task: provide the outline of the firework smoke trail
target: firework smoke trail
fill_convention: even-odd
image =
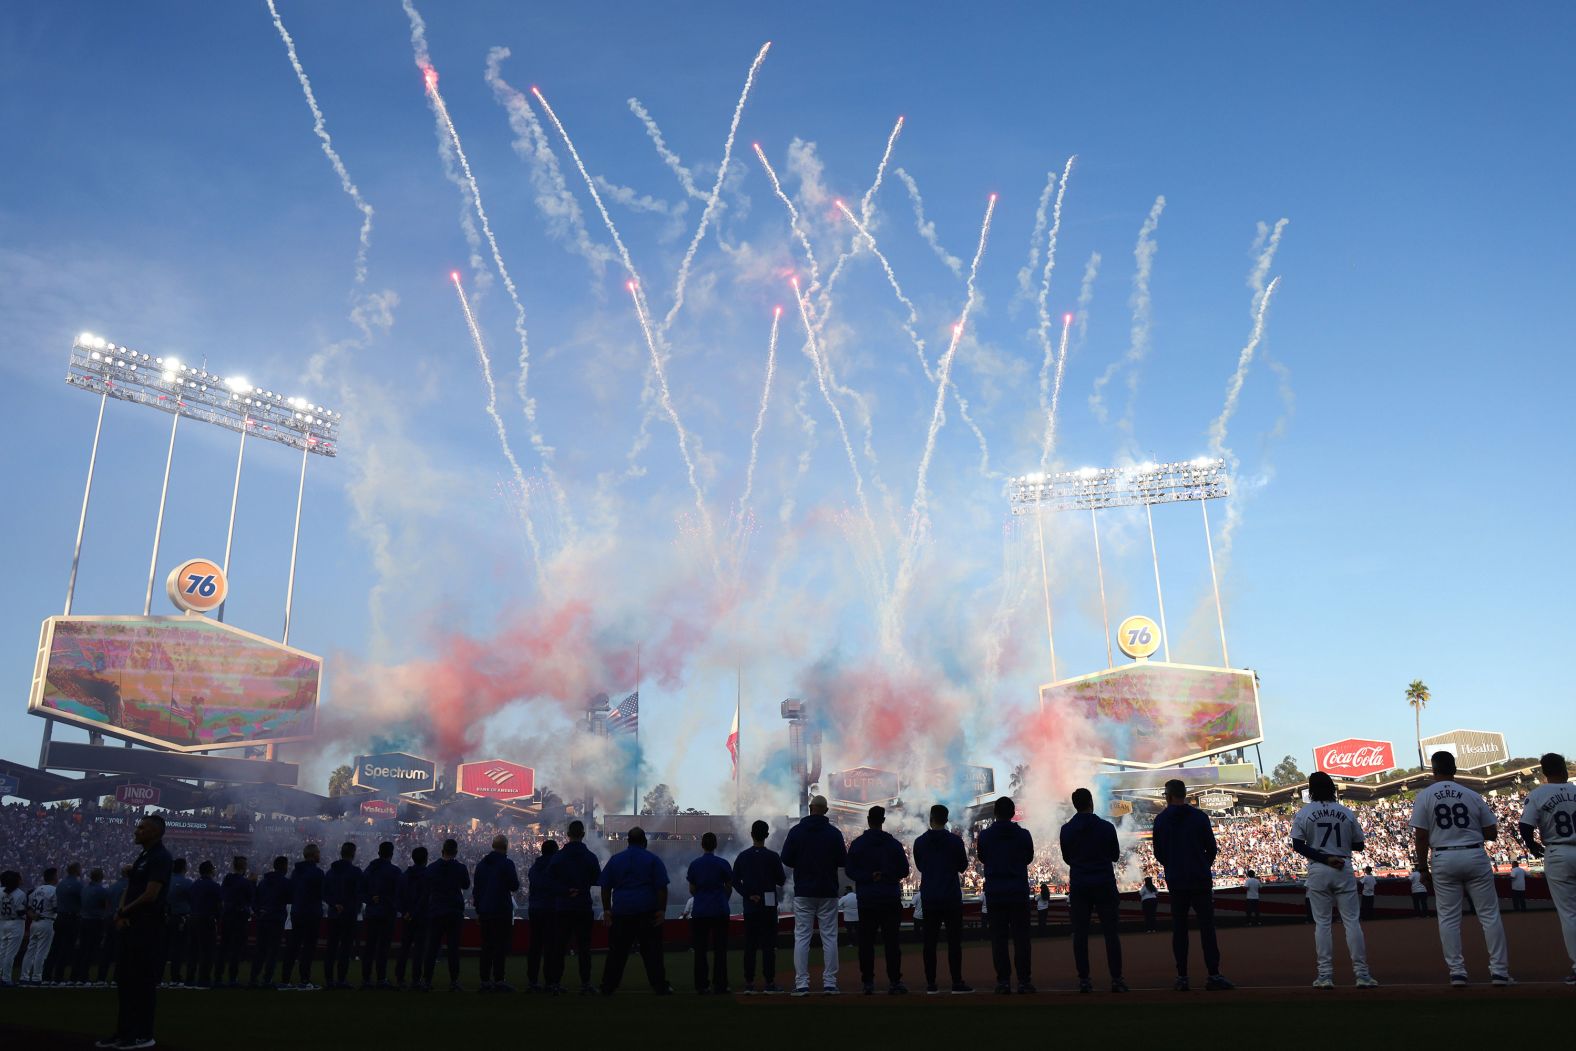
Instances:
[[[1056,425],[1069,342],[1069,336],[1074,317],[1073,313],[1066,313],[1063,318],[1063,325],[1046,418],[1046,426],[1042,446],[1039,471],[1043,474],[1048,468],[1056,437]]]
[[[693,238],[680,264],[674,290],[674,302],[658,330],[664,339],[683,306],[690,268],[718,205],[729,165],[739,123],[758,71],[764,62],[772,43],[768,40],[761,48],[751,65],[731,119],[728,135],[725,140],[723,155],[712,190],[708,196]]]
[[[902,288],[891,265],[865,224],[855,217],[842,201],[838,200],[835,204],[865,240],[870,250],[880,263],[896,297],[909,313],[902,326],[913,344],[927,382],[936,383],[936,378],[926,358],[925,341],[917,332],[918,317],[916,308]],[[985,436],[968,412],[968,403],[954,384],[952,391],[962,419],[974,435],[981,450],[981,472],[989,477],[989,448]]]
[[[1089,311],[1094,292],[1094,284],[1098,274],[1102,258],[1098,251],[1094,251],[1087,262],[1081,283],[1076,306],[1076,320],[1078,327],[1078,337],[1080,345],[1085,341],[1087,334]]]
[[[1130,433],[1138,383],[1138,367],[1146,357],[1149,349],[1151,320],[1150,309],[1151,305],[1149,283],[1156,246],[1153,236],[1166,203],[1164,195],[1159,195],[1140,230],[1134,253],[1136,265],[1132,292],[1129,302],[1132,312],[1129,348],[1122,358],[1112,363],[1096,381],[1089,403],[1094,415],[1103,423],[1108,419],[1108,411],[1104,401],[1103,391],[1122,366],[1129,367],[1128,382],[1129,397],[1127,410],[1119,424],[1122,430]]]
[[[780,306],[774,309],[770,334],[765,378],[757,417],[751,439],[745,486],[739,507],[739,520],[741,529],[749,514],[749,504],[753,487],[753,480],[758,458],[759,440],[764,427],[776,366],[776,355],[779,327],[782,310]]]
[[[689,435],[684,427],[673,402],[661,356],[654,338],[651,325],[636,280],[631,280],[628,285],[639,321],[651,355],[653,371],[658,383],[659,398],[675,431],[680,451],[695,498],[697,512],[701,520],[707,552],[712,561],[714,572],[720,576],[721,572],[714,527],[705,499],[694,459],[689,448]]]
[[[1249,274],[1248,285],[1254,292],[1250,312],[1256,316],[1265,290],[1264,283],[1276,253],[1284,230],[1290,220],[1286,218],[1280,218],[1272,228],[1261,221],[1258,225],[1253,250],[1258,251],[1262,250]]]
[[[782,188],[779,178],[758,142],[751,146],[768,176],[775,194],[783,203],[789,214],[791,231],[805,252],[811,280],[807,292],[814,293],[819,287],[819,270],[813,249],[805,232],[796,206]]]
[[[493,91],[496,101],[503,106],[516,137],[512,145],[517,153],[527,162],[536,191],[536,204],[554,232],[567,240],[574,251],[585,258],[597,275],[601,277],[603,265],[612,259],[608,250],[592,241],[580,210],[542,128],[524,95],[506,81],[501,74],[502,63],[511,56],[510,48],[494,47],[488,52],[484,79]],[[521,367],[520,396],[525,401],[525,368]]]
[[[883,580],[886,574],[883,547],[866,496],[862,474],[841,412],[828,385],[824,360],[820,352],[815,330],[805,295],[801,291],[796,276],[791,282],[806,333],[805,349],[810,358],[823,396],[834,417],[854,477],[856,496],[875,548]]]
[[[694,199],[705,201],[708,197],[697,188],[694,182],[692,172],[684,166],[679,156],[668,147],[660,128],[638,98],[632,97],[626,101],[632,113],[640,120],[658,155],[675,175],[686,195]]]
[[[1056,260],[1056,250],[1065,193],[1076,155],[1068,158],[1058,186],[1046,247],[1046,253],[1036,305],[1039,322],[1036,333],[1043,350],[1042,367],[1040,373],[1040,410],[1047,415],[1050,411],[1050,375],[1053,364],[1053,347],[1051,339],[1052,321],[1047,304]]]
[[[887,141],[873,181],[861,200],[860,217],[862,224],[868,227],[871,221],[873,198],[881,186],[894,146],[904,126],[904,119],[901,115],[895,123]],[[848,260],[859,250],[860,241],[857,237],[846,251],[840,253],[829,276],[826,287],[821,297],[817,331],[823,331],[830,315],[833,294],[839,277],[843,271]],[[866,235],[869,243],[874,244],[874,240]],[[840,200],[837,206],[842,207]]]
[[[922,456],[918,468],[915,492],[911,507],[908,534],[901,553],[898,572],[891,599],[883,618],[883,633],[890,650],[896,648],[899,629],[897,616],[911,583],[916,551],[928,517],[927,477],[937,437],[944,421],[944,406],[951,368],[971,310],[977,297],[976,281],[978,269],[986,247],[997,197],[993,192],[989,198],[976,249],[967,278],[965,302],[958,321],[954,325],[951,339],[937,366],[937,394]]]
[[[1277,275],[1268,285],[1258,299],[1254,324],[1248,341],[1240,352],[1236,370],[1228,382],[1225,401],[1221,413],[1209,428],[1209,449],[1214,456],[1226,458],[1234,463],[1235,458],[1225,443],[1228,425],[1236,410],[1245,381],[1246,375],[1263,335],[1268,307],[1280,280]]]
[[[883,181],[885,172],[896,142],[904,126],[905,118],[900,115],[897,119],[887,141],[873,182],[861,200],[860,215],[864,224],[869,225],[874,196],[878,193]]]
[[[492,370],[491,360],[457,272],[452,272],[451,276],[482,370],[487,389],[487,399],[485,410],[493,422],[502,452],[510,467],[525,510],[521,516],[533,556],[533,563],[540,587],[543,573],[542,553],[529,510],[529,487],[524,474],[510,446],[504,421],[497,410],[497,392]]]
[[[359,238],[359,246],[355,261],[355,286],[364,285],[367,275],[367,263],[374,212],[370,204],[366,202],[335,148],[326,127],[326,120],[318,104],[311,84],[297,54],[293,39],[283,23],[273,0],[266,0],[275,27],[286,49],[288,57],[300,84],[306,102],[313,116],[313,129],[343,188],[363,217]]]
[[[1039,243],[1046,230],[1049,217],[1050,205],[1057,182],[1055,172],[1047,172],[1046,182],[1037,203],[1029,253],[1026,264],[1020,269],[1017,276],[1018,288],[1018,296],[1027,299],[1031,292],[1032,275],[1039,262]]]
[[[917,230],[922,239],[926,242],[941,261],[945,265],[958,277],[963,277],[962,261],[948,252],[941,243],[933,221],[928,221],[925,216],[923,202],[917,183],[905,169],[900,167],[894,170],[894,175],[904,183],[913,206]]]

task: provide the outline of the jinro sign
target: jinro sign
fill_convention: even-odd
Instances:
[[[1396,767],[1392,742],[1361,739],[1347,739],[1315,748],[1314,756],[1316,769],[1332,776],[1356,778],[1384,772]]]
[[[1504,735],[1496,732],[1464,730],[1458,730],[1422,739],[1421,744],[1426,758],[1436,751],[1446,751],[1455,756],[1458,769],[1471,771],[1506,761],[1510,758]]]
[[[116,802],[132,806],[142,806],[157,805],[161,797],[161,790],[150,785],[140,784],[125,784],[117,787],[115,793]]]
[[[458,789],[460,793],[486,798],[505,800],[530,796],[535,792],[534,769],[501,759],[461,764],[457,770]]]

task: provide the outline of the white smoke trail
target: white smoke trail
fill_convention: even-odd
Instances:
[[[976,251],[967,277],[965,302],[958,321],[954,325],[951,339],[937,366],[937,392],[924,448],[919,465],[907,536],[901,552],[897,579],[883,619],[883,634],[889,649],[896,645],[899,627],[897,617],[911,585],[915,554],[928,519],[928,473],[937,437],[944,421],[946,390],[953,361],[977,294],[975,283],[979,265],[986,247],[997,197],[991,193],[982,225]]]
[[[639,321],[651,355],[654,374],[657,380],[660,400],[676,433],[680,452],[695,499],[697,512],[701,520],[708,553],[713,565],[713,571],[720,576],[721,571],[714,527],[697,471],[695,460],[689,448],[689,436],[681,421],[672,398],[661,356],[659,352],[637,283],[632,279],[628,285]]]
[[[824,399],[834,417],[854,478],[856,495],[880,564],[883,579],[885,575],[883,547],[865,492],[863,478],[842,414],[828,385],[824,360],[819,348],[815,330],[805,295],[801,291],[796,276],[791,282],[806,332],[805,350],[811,361]]]
[[[1056,250],[1065,193],[1076,155],[1068,157],[1058,185],[1045,253],[1045,261],[1036,303],[1038,320],[1037,337],[1042,347],[1042,364],[1039,376],[1040,408],[1042,415],[1051,416],[1051,374],[1053,370],[1053,346],[1051,338],[1052,321],[1048,303],[1052,277],[1056,260]],[[1047,435],[1054,427],[1054,419],[1047,418]],[[1065,328],[1063,350],[1065,354]]]
[[[535,202],[553,234],[567,242],[572,250],[587,260],[595,274],[600,278],[604,267],[612,258],[609,250],[591,239],[578,203],[570,191],[557,159],[525,96],[501,77],[501,65],[512,53],[507,47],[493,47],[487,55],[484,80],[491,88],[498,103],[504,108],[515,137],[512,147],[527,164],[536,193]],[[525,370],[522,368],[522,401]]]
[[[1290,220],[1283,217],[1276,222],[1272,228],[1263,222],[1257,223],[1257,235],[1252,250],[1260,252],[1248,276],[1248,287],[1254,292],[1249,313],[1256,316],[1265,291],[1265,280],[1271,267],[1285,228]]]
[[[1227,430],[1229,423],[1237,408],[1248,371],[1263,335],[1268,307],[1280,280],[1277,275],[1258,297],[1257,311],[1249,339],[1240,352],[1236,369],[1228,382],[1225,400],[1221,413],[1209,428],[1209,447],[1212,454],[1234,461],[1234,457],[1226,444]]]
[[[759,442],[764,426],[775,373],[779,326],[782,310],[780,306],[775,308],[770,333],[765,378],[757,417],[752,434],[745,484],[739,507],[740,530],[747,518],[753,487],[753,480],[758,458]]]
[[[791,231],[805,252],[811,280],[807,288],[812,292],[819,287],[819,270],[814,251],[800,218],[799,212],[791,199],[784,191],[777,173],[767,158],[759,143],[754,143],[752,147],[768,177],[775,194],[788,211]]]
[[[940,242],[934,222],[926,219],[921,194],[916,182],[902,167],[894,169],[894,175],[904,183],[912,203],[915,215],[916,227],[919,234],[940,260],[957,277],[963,277],[962,261],[948,252]]]
[[[904,127],[905,118],[900,115],[892,128],[887,141],[873,181],[861,200],[860,211],[861,220],[867,227],[870,223],[870,219],[874,197],[880,190],[888,164],[896,142]]]
[[[318,104],[311,84],[297,54],[293,39],[283,23],[273,0],[266,0],[275,27],[286,49],[288,57],[300,84],[306,102],[313,116],[313,129],[343,188],[363,217],[359,238],[359,246],[354,265],[355,285],[364,285],[367,275],[367,264],[374,213],[370,204],[366,202],[334,146],[326,127],[326,120]]]
[[[707,195],[698,189],[694,182],[692,172],[684,166],[679,156],[667,146],[662,131],[638,98],[631,97],[627,101],[630,110],[641,122],[656,151],[665,164],[676,176],[682,188],[689,197],[703,201],[707,200]]]
[[[1156,246],[1153,236],[1166,203],[1164,195],[1159,195],[1156,199],[1140,231],[1134,253],[1136,267],[1129,304],[1132,311],[1129,348],[1121,359],[1111,364],[1097,380],[1089,400],[1090,408],[1101,423],[1107,422],[1109,415],[1103,396],[1104,390],[1120,368],[1127,367],[1129,399],[1126,412],[1118,426],[1130,436],[1138,382],[1138,367],[1146,357],[1149,349],[1151,322],[1150,277]]]
[[[599,188],[608,198],[632,211],[651,213],[671,217],[684,208],[683,202],[676,206],[663,199],[639,192],[632,188],[615,184],[603,176],[598,175],[594,177]]]
[[[1056,438],[1056,428],[1068,350],[1070,332],[1073,321],[1073,314],[1068,313],[1063,316],[1063,325],[1046,420],[1039,470],[1042,474],[1048,469]]]
[[[1057,176],[1053,170],[1046,174],[1046,182],[1037,203],[1029,253],[1026,264],[1020,269],[1017,276],[1018,286],[1018,296],[1027,299],[1031,293],[1031,284],[1033,272],[1038,265],[1041,239],[1045,234],[1049,217],[1050,203],[1057,184]]]
[[[451,276],[480,364],[487,389],[485,410],[493,422],[502,452],[510,467],[516,483],[520,489],[522,502],[528,502],[528,487],[522,470],[511,449],[505,424],[497,409],[497,392],[490,358],[457,272]],[[528,512],[522,516],[533,557],[533,563],[540,587],[542,583],[543,569],[542,554],[531,516]]]
[[[683,306],[690,268],[718,205],[729,166],[739,123],[758,71],[764,62],[772,43],[768,40],[760,49],[749,69],[744,86],[734,109],[717,176],[690,244],[680,264],[674,290],[674,301],[658,330],[664,339]]]
[[[904,118],[900,116],[889,135],[873,181],[861,200],[860,217],[862,224],[868,227],[871,222],[871,210],[874,196],[882,184],[892,151],[904,125]],[[833,293],[847,262],[859,249],[861,241],[856,237],[847,250],[840,253],[829,276],[826,287],[821,296],[818,323],[818,332],[824,332],[831,310]]]
[[[1081,346],[1086,339],[1089,316],[1089,308],[1092,302],[1094,291],[1094,285],[1102,260],[1101,253],[1094,251],[1087,262],[1082,279],[1076,306],[1075,318],[1078,329],[1078,339]]]

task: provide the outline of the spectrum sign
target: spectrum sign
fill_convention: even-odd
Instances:
[[[489,760],[459,765],[457,773],[457,792],[483,798],[506,800],[530,796],[535,792],[535,769],[504,760]]]
[[[1361,739],[1347,739],[1315,748],[1314,755],[1316,769],[1332,776],[1356,778],[1385,772],[1396,767],[1392,742]]]
[[[403,753],[384,753],[386,754],[356,756],[352,783],[358,787],[368,788],[379,792],[403,794],[431,791],[436,785],[436,769],[434,761]]]

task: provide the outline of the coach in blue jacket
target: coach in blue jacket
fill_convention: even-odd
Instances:
[[[361,868],[354,863],[356,843],[346,842],[341,847],[340,858],[331,865],[324,879],[324,900],[328,915],[328,936],[325,957],[325,988],[350,989],[348,978],[350,956],[353,948],[361,903],[363,875]]]
[[[609,949],[605,964],[601,991],[603,995],[613,995],[620,986],[631,947],[637,945],[652,991],[658,995],[666,995],[672,991],[666,979],[662,937],[663,923],[668,901],[669,876],[662,859],[647,849],[647,837],[639,826],[629,829],[626,848],[609,859],[600,876],[600,890],[605,922],[609,929]]]
[[[226,972],[228,985],[233,988],[239,986],[238,976],[241,958],[244,954],[248,926],[251,918],[256,885],[247,875],[248,861],[243,855],[232,858],[232,871],[225,876],[220,886],[221,902],[219,960],[215,975],[215,983],[223,982]]]
[[[423,984],[430,989],[434,975],[440,943],[446,940],[448,949],[447,958],[451,992],[461,991],[459,980],[459,954],[464,912],[464,891],[472,886],[466,866],[457,859],[458,843],[452,838],[444,840],[441,859],[431,865],[426,875],[427,933]]]
[[[960,874],[966,871],[968,863],[967,850],[961,837],[947,829],[949,814],[947,806],[936,804],[930,808],[930,829],[915,840],[913,851],[914,865],[921,875],[920,898],[924,936],[922,954],[928,993],[937,993],[937,948],[941,926],[947,926],[948,962],[952,992],[958,995],[974,991],[962,979],[962,898]]]
[[[369,863],[363,873],[363,886],[365,905],[364,942],[361,960],[361,984],[363,989],[372,987],[374,971],[378,988],[393,988],[387,979],[387,965],[399,900],[400,871],[393,861],[394,843],[385,840],[378,846],[378,856]]]
[[[202,988],[212,988],[214,981],[214,967],[217,932],[222,903],[221,889],[213,877],[216,868],[211,860],[203,860],[199,866],[199,878],[191,885],[192,908],[188,946],[187,984]]]
[[[1188,990],[1188,912],[1196,912],[1204,958],[1208,974],[1206,990],[1225,990],[1235,987],[1219,973],[1220,958],[1214,921],[1212,865],[1217,855],[1217,847],[1209,817],[1188,804],[1186,787],[1182,781],[1174,779],[1165,783],[1166,808],[1154,818],[1152,846],[1156,860],[1163,866],[1172,907],[1173,927],[1173,951],[1178,975],[1174,987],[1178,991]]]
[[[1123,976],[1122,953],[1118,929],[1118,891],[1113,866],[1121,857],[1115,825],[1093,813],[1093,796],[1087,788],[1077,788],[1071,797],[1076,813],[1060,830],[1060,848],[1070,873],[1069,896],[1073,930],[1073,949],[1081,993],[1092,992],[1088,948],[1091,914],[1098,911],[1104,937],[1112,992],[1129,991]]]
[[[514,909],[513,894],[521,888],[516,865],[508,856],[508,839],[501,834],[492,839],[491,851],[477,863],[473,878],[473,901],[481,928],[481,992],[514,992],[505,980],[505,962],[509,951]]]
[[[846,848],[842,834],[827,818],[829,806],[825,797],[817,795],[809,803],[810,813],[789,830],[782,852],[782,861],[794,874],[795,964],[795,996],[808,996],[810,989],[809,956],[812,929],[819,928],[823,953],[823,993],[837,994],[838,950],[837,907],[839,882],[838,871],[846,861]]]
[[[426,881],[429,853],[426,847],[418,846],[411,851],[411,863],[401,875],[398,891],[398,909],[402,926],[401,942],[395,969],[395,988],[404,988],[407,963],[412,969],[411,988],[415,991],[425,991],[424,970],[427,917],[427,890]]]
[[[859,910],[858,953],[864,994],[871,995],[874,991],[875,945],[878,931],[883,941],[889,995],[905,994],[908,990],[901,980],[900,926],[902,917],[901,882],[910,872],[907,854],[900,842],[883,830],[885,809],[878,805],[870,807],[867,817],[868,828],[848,846],[846,861],[847,875],[854,880]]]
[[[744,929],[744,993],[749,994],[755,991],[756,956],[758,952],[766,994],[780,992],[775,982],[776,948],[779,897],[787,879],[780,855],[764,846],[770,830],[766,821],[758,820],[751,825],[752,846],[741,852],[733,862],[734,884],[741,898]]]
[[[317,844],[307,844],[303,849],[303,860],[297,863],[291,874],[290,934],[282,976],[282,987],[286,989],[297,988],[291,984],[292,968],[299,963],[302,990],[310,991],[316,988],[311,982],[311,969],[322,918],[324,874],[318,864],[320,853]]]
[[[1016,964],[1019,994],[1035,993],[1031,980],[1032,962],[1030,936],[1030,888],[1027,871],[1034,858],[1034,845],[1030,831],[1014,822],[1015,805],[1012,799],[1004,796],[995,801],[993,823],[979,833],[976,843],[976,855],[984,870],[984,895],[989,917],[993,960],[997,976],[996,993],[1011,994],[1012,964]],[[1009,960],[1009,936],[1013,946],[1013,958]]]
[[[256,932],[256,944],[250,974],[249,985],[254,988],[260,985],[272,986],[275,966],[279,953],[291,894],[288,859],[283,855],[273,859],[271,870],[258,881],[254,897],[254,907],[257,919]]]
[[[698,994],[730,994],[727,963],[727,949],[733,874],[729,863],[714,853],[718,842],[715,833],[708,831],[701,838],[703,854],[690,863],[686,876],[693,901],[691,921],[694,986]],[[708,956],[712,965],[708,972]]]
[[[537,992],[543,990],[540,983],[544,961],[548,956],[553,938],[554,918],[553,906],[554,892],[549,873],[549,866],[558,849],[557,840],[547,839],[541,845],[539,855],[527,871],[528,969],[528,992]]]
[[[572,944],[576,952],[582,995],[594,995],[597,990],[591,983],[591,937],[594,915],[591,893],[600,880],[601,868],[597,858],[584,844],[585,829],[582,821],[574,820],[567,827],[568,843],[558,851],[548,866],[554,892],[554,938],[547,962],[547,984],[551,990],[561,993],[567,951]]]

